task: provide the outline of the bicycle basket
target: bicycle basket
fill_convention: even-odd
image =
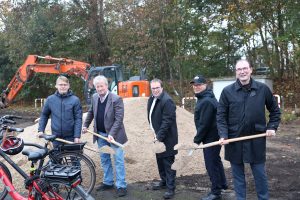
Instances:
[[[75,143],[73,144],[63,144],[58,147],[59,149],[59,151],[82,151],[84,147],[84,145],[87,143]]]
[[[62,165],[54,164],[50,164],[48,165],[42,169],[42,177],[50,179],[59,179],[69,181],[71,181],[80,176],[80,166],[74,166]]]

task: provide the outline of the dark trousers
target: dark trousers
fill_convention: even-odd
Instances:
[[[162,182],[165,183],[168,189],[174,191],[175,189],[175,184],[176,170],[172,170],[171,167],[174,162],[175,158],[175,156],[162,157],[158,158],[156,155],[156,157],[158,168],[159,174]]]
[[[220,154],[221,146],[219,145],[203,149],[205,164],[207,172],[210,178],[211,184],[211,193],[215,194],[216,195],[220,195],[222,189],[227,189],[227,183],[224,171],[224,168],[221,159]]]
[[[254,176],[255,184],[258,200],[268,200],[269,198],[268,187],[267,178],[265,170],[265,163],[256,164],[252,163],[250,163],[251,168],[253,176]],[[231,163],[232,172],[233,176],[234,188],[236,195],[236,199],[239,200],[246,200],[246,185],[244,169],[244,163],[240,164],[237,164]]]

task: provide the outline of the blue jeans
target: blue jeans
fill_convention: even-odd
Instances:
[[[127,186],[125,179],[126,174],[125,170],[124,159],[124,152],[122,148],[108,142],[100,138],[98,138],[97,142],[98,144],[99,149],[100,148],[106,145],[111,147],[114,151],[115,153],[113,157],[114,157],[115,168],[116,176],[116,188],[126,188]],[[114,177],[112,163],[110,154],[104,153],[100,153],[101,163],[102,168],[104,173],[103,178],[103,183],[107,185],[113,185],[114,183]],[[100,134],[106,137],[107,137],[107,134],[103,133],[98,133]]]
[[[255,163],[250,163],[251,168],[254,178],[255,184],[258,200],[267,200],[269,199],[267,179],[265,169],[265,163],[253,164]],[[240,164],[237,164],[231,163],[232,172],[234,184],[234,188],[236,195],[236,199],[239,200],[245,200],[246,198],[246,184],[244,170],[244,163]]]

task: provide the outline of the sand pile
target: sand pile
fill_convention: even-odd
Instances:
[[[127,99],[124,99],[125,111],[125,117],[124,121],[125,127],[129,141],[125,149],[126,173],[128,183],[151,180],[159,178],[155,156],[150,147],[152,142],[153,134],[149,127],[147,119],[147,113],[146,109],[147,105],[147,98],[131,98]],[[196,150],[191,156],[187,158],[187,151],[180,151],[176,158],[177,162],[181,163],[184,167],[177,171],[177,176],[205,173],[204,160],[203,162],[202,150]],[[188,144],[192,144],[193,138],[195,134],[195,128],[192,114],[184,109],[177,106],[177,121],[179,137],[179,143]],[[36,138],[37,130],[37,124],[26,128],[20,136],[27,142],[31,142],[43,144],[44,140]],[[102,171],[100,167],[100,163],[99,154],[86,150],[85,152],[93,159],[96,164],[97,182],[101,182],[102,178]],[[24,169],[29,170],[29,164],[26,159],[26,157],[21,154],[11,157]],[[89,146],[96,148],[96,144],[92,144],[92,137],[88,132],[81,137],[81,141],[87,141]],[[49,127],[50,121],[48,121],[47,131],[51,132]],[[93,129],[92,125],[91,123],[90,130]],[[227,165],[229,164],[225,163],[223,164]]]

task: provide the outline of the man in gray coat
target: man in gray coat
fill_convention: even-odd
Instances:
[[[94,118],[94,131],[103,136],[107,137],[111,141],[115,141],[119,143],[123,144],[127,142],[127,138],[123,122],[124,114],[124,105],[121,97],[108,91],[108,82],[105,76],[100,75],[94,78],[93,83],[95,87],[97,92],[93,95],[90,108],[88,111],[86,119],[83,126],[83,133],[87,132],[87,129]],[[94,135],[93,142],[97,141],[99,149],[100,148],[106,145],[114,149],[115,153],[114,155],[114,159],[116,174],[116,184],[117,194],[119,197],[127,195],[127,186],[125,178],[124,152],[122,148],[115,145],[100,138],[96,138]],[[103,179],[103,183],[95,189],[98,191],[108,190],[113,188],[114,184],[114,180],[113,169],[110,154],[100,153],[101,163],[104,173]]]
[[[266,136],[274,136],[280,122],[280,110],[274,97],[271,91],[265,84],[258,82],[251,78],[252,68],[247,60],[238,60],[236,66],[236,82],[224,88],[221,94],[217,114],[217,120],[218,132],[220,136],[220,140],[222,144],[227,144],[225,147],[225,159],[229,161],[231,165],[235,192],[237,200],[246,200],[246,184],[244,170],[244,163],[249,163],[251,167],[255,182],[257,196],[259,200],[268,200],[269,198],[267,179],[265,170],[266,152],[266,137],[259,138],[237,142],[230,143],[226,142],[226,139],[234,138],[244,136],[253,135],[266,132]],[[267,123],[265,116],[265,107],[269,112],[269,119]]]

